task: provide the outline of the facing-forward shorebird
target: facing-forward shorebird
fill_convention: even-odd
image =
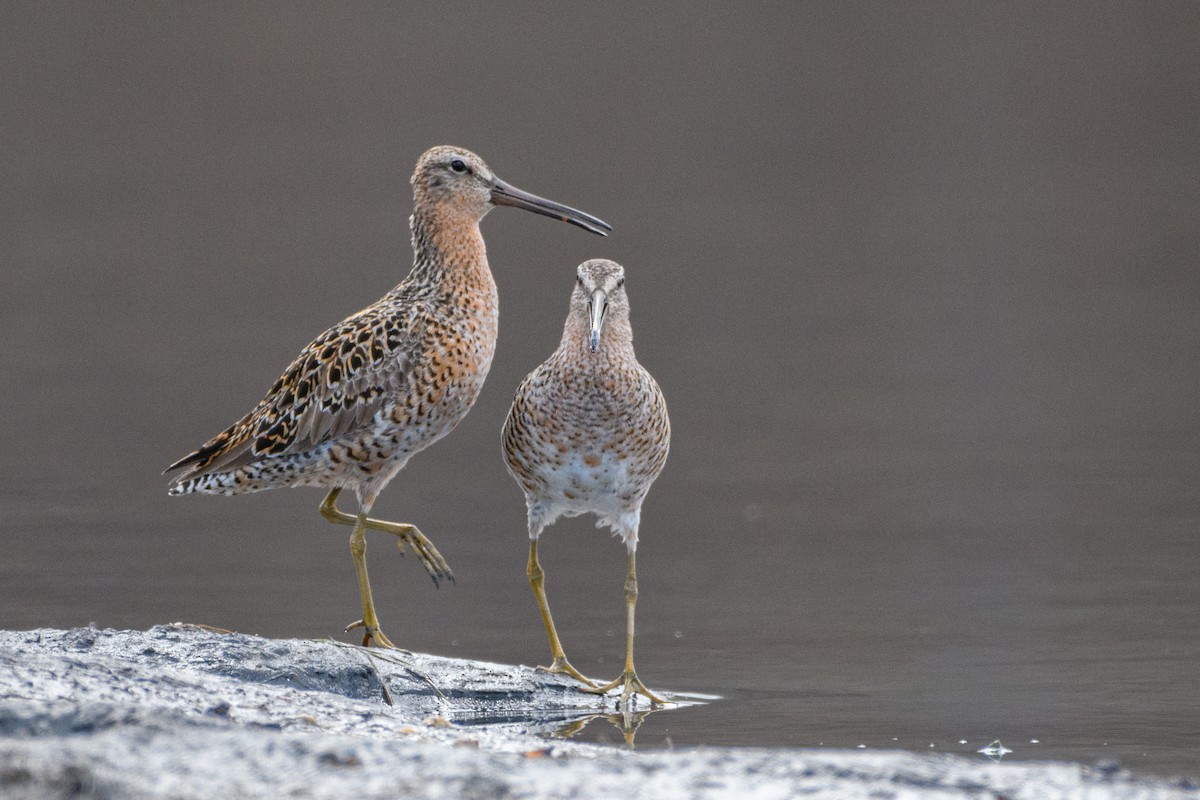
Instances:
[[[635,559],[642,502],[667,461],[670,429],[665,399],[654,378],[639,364],[634,353],[623,267],[613,262],[599,259],[580,264],[560,347],[520,384],[501,434],[507,468],[525,493],[530,544],[527,572],[549,639],[553,660],[547,671],[572,675],[600,694],[622,685],[621,703],[626,705],[633,693],[642,694],[656,704],[664,702],[646,688],[635,672],[633,652],[637,587]],[[606,686],[597,686],[569,663],[558,638],[545,594],[544,573],[536,554],[540,532],[561,516],[575,516],[589,512],[598,516],[597,527],[606,526],[622,537],[627,547],[628,571],[624,589],[627,628],[624,673]]]
[[[362,604],[362,618],[347,628],[364,627],[363,645],[394,646],[379,628],[365,563],[365,529],[397,535],[400,549],[408,542],[434,580],[452,577],[448,565],[430,541],[413,525],[372,519],[367,516],[379,493],[413,456],[450,432],[473,406],[489,370],[497,336],[498,298],[478,223],[496,205],[514,206],[565,221],[604,236],[612,227],[591,215],[524,192],[498,179],[478,156],[462,148],[439,146],[421,155],[412,178],[414,210],[410,220],[415,264],[403,281],[377,302],[332,327],[307,346],[250,413],[165,471],[182,470],[170,488],[170,495],[194,493],[234,495],[282,487],[313,486],[330,488],[319,512],[331,522],[352,526],[350,543]],[[344,488],[353,488],[359,500],[358,514],[341,512],[335,502]]]

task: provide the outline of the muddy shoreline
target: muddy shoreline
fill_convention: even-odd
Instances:
[[[849,798],[1136,798],[1146,800],[1200,796],[1189,782],[1131,775],[1115,766],[990,761],[903,752],[738,748],[703,748],[647,752],[573,742],[564,737],[587,721],[635,728],[638,714],[616,715],[613,700],[579,693],[571,682],[533,669],[404,652],[381,655],[330,641],[274,640],[172,624],[138,632],[99,629],[0,631],[0,797],[29,798],[376,797],[554,798],[558,797],[769,798],[797,796]]]

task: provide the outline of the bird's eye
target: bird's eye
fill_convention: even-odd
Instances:
[[[585,288],[584,281],[582,277],[583,276],[577,276],[577,283],[580,288]]]
[[[623,286],[625,282],[625,278],[621,276],[616,283],[616,287],[619,288]]]
[[[455,158],[450,163],[451,170],[459,174],[463,174],[467,172],[468,168],[465,162],[461,159]]]

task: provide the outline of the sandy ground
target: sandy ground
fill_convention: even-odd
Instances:
[[[0,632],[0,798],[412,797],[417,798],[771,798],[979,798],[1015,800],[1200,798],[1195,785],[1132,776],[1120,770],[1061,763],[994,763],[988,760],[901,752],[707,748],[644,753],[572,742],[563,738],[574,724],[604,713],[617,723],[637,721],[614,714],[614,700],[580,693],[569,682],[531,669],[402,652],[382,654],[331,642],[265,639],[174,624],[143,632],[94,629]]]

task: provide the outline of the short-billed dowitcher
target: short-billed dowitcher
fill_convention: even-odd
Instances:
[[[634,615],[638,592],[635,559],[642,502],[667,461],[670,427],[665,399],[655,380],[638,362],[634,352],[623,268],[610,260],[591,260],[580,265],[559,349],[521,382],[501,434],[507,468],[525,492],[530,548],[527,572],[549,639],[553,660],[547,670],[572,675],[600,694],[622,685],[622,705],[634,694],[642,694],[656,704],[664,702],[646,688],[634,670]],[[606,526],[622,537],[627,547],[628,571],[624,589],[626,608],[626,654],[623,674],[612,683],[598,687],[569,664],[555,629],[544,590],[544,572],[538,560],[538,538],[543,530],[561,516],[574,516],[589,512],[598,516],[597,527]]]
[[[595,217],[520,190],[498,179],[478,156],[462,148],[438,146],[421,155],[412,178],[414,210],[410,220],[415,258],[408,276],[381,299],[329,329],[305,348],[252,411],[166,471],[182,470],[170,488],[170,495],[194,493],[233,495],[295,485],[329,487],[319,512],[331,522],[352,526],[350,545],[362,603],[362,618],[349,627],[364,627],[363,645],[394,646],[380,630],[365,563],[365,529],[394,534],[402,551],[407,542],[435,581],[452,576],[446,561],[416,526],[367,517],[380,492],[412,456],[448,434],[473,406],[489,370],[497,336],[498,298],[479,227],[480,220],[496,205],[513,206],[560,219],[604,236],[612,227]],[[358,514],[341,512],[335,502],[344,488],[353,488],[359,500]]]

